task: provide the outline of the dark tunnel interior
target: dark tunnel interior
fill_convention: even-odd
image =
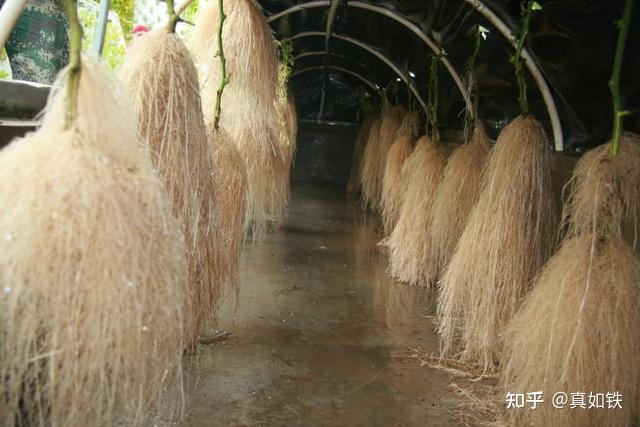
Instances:
[[[510,56],[513,51],[507,39],[466,0],[430,1],[407,0],[378,2],[368,1],[341,1],[336,10],[330,37],[326,37],[328,16],[331,12],[329,1],[294,2],[261,0],[261,5],[278,40],[291,39],[295,60],[290,80],[300,119],[324,122],[358,122],[367,106],[376,105],[383,90],[394,101],[421,109],[404,80],[412,84],[426,101],[431,59],[436,52],[410,28],[417,29],[440,48],[456,73],[464,78],[474,45],[474,32],[479,24],[490,30],[480,48],[476,66],[479,88],[479,114],[492,137],[496,137],[502,127],[518,114],[518,89]],[[623,1],[581,0],[550,0],[540,2],[544,8],[531,19],[528,48],[548,84],[558,112],[564,138],[564,152],[578,154],[590,147],[606,142],[612,128],[612,107],[608,84],[617,34],[616,23],[623,6]],[[461,91],[446,68],[439,65],[438,114],[442,129],[463,129],[465,103]],[[623,104],[636,109],[640,102],[640,55],[629,54],[624,57],[622,84]],[[491,0],[484,2],[514,32],[521,24],[519,2]],[[531,111],[544,125],[550,136],[553,131],[545,103],[536,83],[528,72],[527,85]],[[632,26],[626,52],[640,52],[640,26]],[[636,114],[624,122],[627,130],[640,132],[640,120]],[[400,74],[382,60],[383,55]]]

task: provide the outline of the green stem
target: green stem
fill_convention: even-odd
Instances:
[[[179,18],[177,14],[175,13],[174,0],[166,0],[167,11],[168,17],[168,22],[167,26],[170,33],[175,33],[176,26]]]
[[[473,101],[472,106],[473,110],[467,112],[468,123],[474,124],[478,117],[479,95],[479,91],[477,77],[475,71],[476,62],[478,57],[483,36],[485,29],[479,25],[475,34],[474,49],[468,63],[468,82],[469,88],[468,90]]]
[[[411,88],[407,85],[406,89],[407,91],[408,102],[409,110],[413,112],[417,111],[417,101],[415,97],[410,89]],[[410,82],[412,78],[411,75],[407,74],[407,81]]]
[[[394,97],[394,105],[398,105],[399,101],[399,93],[401,89],[401,85],[400,82],[397,82],[396,86],[395,84]],[[407,86],[408,88],[408,85]]]
[[[76,0],[65,0],[65,4],[69,22],[70,34],[70,58],[68,74],[67,95],[67,111],[65,123],[67,130],[75,120],[77,116],[78,104],[78,91],[81,67],[81,48],[83,32],[78,16]]]
[[[632,11],[634,0],[625,0],[623,15],[621,19],[618,23],[619,32],[614,60],[612,75],[609,81],[609,87],[611,92],[613,103],[613,132],[610,150],[611,156],[617,156],[619,151],[619,142],[623,126],[623,118],[630,113],[622,110],[622,101],[620,91],[620,80],[624,50],[630,25]]]
[[[230,78],[226,70],[226,59],[224,53],[223,43],[222,38],[223,26],[226,16],[224,13],[223,0],[218,0],[218,9],[219,19],[217,33],[217,49],[216,56],[220,59],[221,77],[220,82],[216,94],[215,112],[214,121],[214,129],[218,130],[221,111],[221,101],[224,88],[230,82]]]
[[[428,109],[429,113],[428,120],[431,129],[431,136],[434,141],[439,140],[438,119],[437,115],[438,109],[438,73],[440,60],[444,53],[442,49],[438,54],[433,56],[431,61],[428,91]]]
[[[529,32],[530,19],[537,4],[534,0],[523,0],[521,4],[521,14],[523,18],[522,26],[519,33],[515,52],[511,59],[514,66],[519,90],[519,94],[518,98],[521,112],[521,115],[526,116],[528,113],[528,105],[526,79],[525,80],[524,65],[521,56],[524,45]]]

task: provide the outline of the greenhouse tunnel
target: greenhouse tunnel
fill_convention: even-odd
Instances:
[[[131,246],[159,254],[174,222],[182,227],[172,243],[184,252],[142,269],[153,279],[180,260],[185,283],[202,272],[191,266],[200,233],[212,233],[212,277],[236,255],[236,278],[208,295],[210,308],[190,344],[187,331],[179,343],[179,364],[149,367],[164,372],[161,395],[145,396],[141,385],[130,412],[112,376],[130,369],[116,339],[100,347],[114,352],[123,365],[92,365],[111,394],[99,411],[114,410],[95,425],[140,425],[231,426],[453,426],[497,425],[640,426],[640,138],[640,3],[631,0],[192,0],[191,15],[178,25],[195,67],[182,70],[171,84],[196,76],[196,84],[178,90],[195,90],[208,168],[193,165],[188,153],[197,137],[185,130],[184,172],[222,180],[193,212],[216,219],[200,230],[174,207],[162,220],[162,236]],[[30,167],[1,170],[25,143],[43,143],[35,137],[46,127],[52,85],[5,78],[0,79],[0,187],[0,331],[0,426],[53,425],[54,386],[39,388],[54,357],[80,357],[84,342],[70,354],[54,347],[32,354],[48,334],[46,320],[12,326],[20,317],[17,271],[25,271],[24,288],[33,283],[28,268],[17,268],[12,244],[47,249],[48,241],[11,227],[21,219],[49,234],[69,211],[39,204],[63,176],[40,155]],[[257,89],[238,90],[237,82],[270,81],[271,75],[237,76],[233,56],[238,45],[260,49],[260,31],[230,12],[225,19],[237,19],[239,41],[251,27],[250,42],[224,47],[230,80],[213,90],[207,73],[218,78],[219,49],[197,54],[188,35],[207,27],[196,18],[204,4],[254,7],[268,36],[285,101],[273,96],[268,124],[247,107],[263,94]],[[103,224],[115,224],[106,212],[127,217],[130,209],[113,196],[92,219],[83,217],[60,237],[62,249],[51,250],[51,258],[26,258],[53,277],[58,263],[79,270],[67,277],[69,306],[80,307],[87,288],[80,288],[83,250],[61,254],[77,240],[97,256],[108,238],[92,240]],[[216,175],[212,141],[228,139],[242,166],[243,193],[230,195],[231,220],[239,230],[234,237],[222,236],[215,190],[232,192],[237,184]],[[548,410],[558,394],[603,393],[603,408],[622,393],[623,405],[618,409],[566,409]],[[34,331],[36,336],[23,352],[26,369],[3,370],[17,358],[1,341]],[[117,169],[137,184],[105,178],[105,186],[122,185],[122,194],[144,193],[140,165]],[[625,11],[632,10],[619,69],[619,107],[611,96]],[[156,220],[151,212],[165,193],[138,203],[150,216],[130,228],[135,236]],[[85,187],[84,177],[68,174],[71,188],[60,186],[60,203],[67,203]],[[173,103],[126,97],[137,88],[132,83],[117,101],[144,109]],[[149,165],[163,157],[165,145],[151,146],[139,122],[138,137],[149,145]],[[128,51],[166,21],[149,24],[150,32],[131,39],[120,17]],[[104,276],[139,288],[124,269],[116,274],[104,267]],[[59,137],[51,140],[52,164],[70,143]],[[120,251],[127,227],[114,227],[113,256]],[[185,305],[184,331],[194,327],[186,311],[195,308],[176,297],[165,306]],[[95,304],[96,320],[126,315]],[[150,316],[142,331],[161,325],[168,310]],[[110,148],[94,167],[105,175],[111,166]],[[520,55],[514,54],[527,15],[530,19]],[[85,207],[99,191],[83,193],[74,206]],[[268,141],[266,152],[241,147],[248,142]],[[158,351],[160,341],[149,347],[136,346],[137,355]],[[219,249],[235,238],[239,243],[237,254]],[[201,183],[181,190],[196,200]],[[293,106],[293,118],[278,110],[279,102]],[[166,14],[165,0],[144,0]],[[99,333],[120,333],[107,322]],[[79,335],[86,333],[78,322],[68,329]],[[186,95],[173,100],[180,106],[193,100]],[[126,63],[113,74],[124,81]],[[51,181],[37,171],[56,170]],[[162,177],[162,168],[153,163],[154,178]],[[522,67],[523,82],[517,79],[514,65]],[[542,404],[539,418],[528,406]],[[31,220],[28,202],[41,217]],[[38,310],[28,306],[23,312],[35,317]],[[110,0],[88,0],[96,8]],[[623,134],[615,134],[618,112]],[[164,123],[189,114],[178,111]],[[534,398],[544,388],[544,404]],[[284,213],[274,210],[280,196]]]
[[[473,48],[474,29],[479,24],[491,29],[481,49],[477,63],[479,87],[479,112],[491,137],[496,138],[500,130],[518,114],[517,87],[509,57],[511,50],[508,40],[480,13],[465,1],[340,2],[336,10],[331,34],[349,37],[366,44],[394,64],[402,72],[400,76],[374,54],[358,46],[335,37],[326,38],[330,1],[312,1],[307,3],[262,2],[278,40],[292,39],[296,58],[291,83],[301,123],[300,157],[306,159],[304,147],[309,144],[325,154],[328,168],[347,156],[351,148],[340,149],[338,141],[317,141],[323,134],[318,125],[326,129],[332,126],[343,127],[347,145],[354,137],[347,124],[360,121],[358,96],[377,101],[379,89],[392,88],[400,103],[407,105],[410,96],[405,79],[415,86],[426,100],[430,59],[436,52],[411,29],[412,25],[439,48],[443,48],[454,72],[464,79],[468,60]],[[622,8],[622,2],[582,1],[548,1],[540,15],[533,18],[528,46],[549,87],[562,127],[563,151],[569,155],[576,155],[605,142],[609,136],[612,122],[610,93],[607,85],[616,37],[615,22]],[[451,74],[442,69],[439,90],[440,98],[438,114],[441,128],[455,132],[463,128],[465,101]],[[640,61],[636,55],[626,55],[623,70],[623,93],[629,105],[637,105],[640,92],[637,79],[632,78],[639,73]],[[554,135],[543,97],[529,74],[527,78],[531,112],[543,123],[552,142]],[[511,28],[517,28],[520,7],[517,2],[483,2]],[[628,50],[632,52],[639,47],[639,27],[632,27]],[[305,161],[294,177],[313,176],[317,173]],[[640,124],[636,114],[627,123],[629,131],[637,131]],[[337,182],[344,181],[345,170],[333,177],[317,178]]]

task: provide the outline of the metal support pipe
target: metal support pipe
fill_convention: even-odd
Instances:
[[[101,57],[104,45],[105,38],[109,12],[110,0],[101,0],[100,5],[98,17],[95,30],[94,37],[91,48],[91,52],[97,56]]]
[[[312,8],[319,7],[325,7],[330,6],[330,0],[315,0],[295,5],[288,8],[278,13],[272,15],[266,18],[267,22],[270,23],[280,18],[290,14]]]
[[[341,0],[331,0],[330,7],[325,28],[325,53],[326,55],[324,76],[322,84],[322,92],[320,102],[318,117],[318,123],[320,123],[324,114],[324,110],[326,97],[327,81],[328,78],[327,67],[330,63],[331,54],[330,45],[336,14]]]
[[[368,86],[377,94],[379,90],[379,87],[366,78],[359,74],[353,71],[346,69],[342,67],[330,65],[329,68],[335,71],[350,75],[358,79],[364,83]],[[325,68],[324,66],[312,66],[297,70],[291,74],[290,79],[298,75],[311,71],[317,70],[321,70]]]
[[[380,6],[360,1],[348,1],[347,4],[350,7],[358,8],[371,11],[385,16],[396,21],[411,31],[423,41],[432,51],[435,55],[441,55],[442,47],[432,39],[416,25],[402,15]],[[463,79],[450,62],[446,56],[442,56],[441,61],[453,80],[464,100],[466,107],[471,112],[473,108],[473,104],[468,93]]]
[[[325,49],[329,54],[329,45],[331,36],[333,32],[334,25],[337,11],[341,0],[331,0],[330,5],[329,12],[327,16],[327,20],[325,28]]]
[[[397,77],[407,85],[426,113],[427,110],[427,106],[414,84],[408,78],[396,64],[383,54],[371,46],[357,39],[347,36],[334,34],[333,38],[350,43],[363,49],[371,53],[388,66],[397,76]],[[324,36],[324,32],[311,31],[307,32],[302,32],[283,40],[294,40],[300,38],[314,36]]]
[[[526,64],[543,97],[552,127],[555,151],[563,151],[564,145],[562,127],[555,101],[545,78],[529,50],[524,48],[522,54]],[[356,0],[347,0],[347,6],[364,9],[386,16],[400,23],[415,34],[435,53],[440,52],[441,47],[417,26],[402,15],[396,12],[377,5],[371,4]],[[480,0],[464,0],[480,13],[497,28],[500,33],[513,45],[517,42],[510,28],[490,9]],[[290,14],[311,8],[330,6],[331,2],[327,0],[317,0],[296,5],[267,18],[268,23]],[[441,61],[454,81],[464,99],[468,109],[472,109],[472,103],[463,83],[463,79],[446,57]]]
[[[436,54],[440,54],[441,50],[441,46],[433,40],[416,25],[402,15],[386,8],[360,1],[346,1],[347,7],[359,8],[383,15],[399,23],[411,31],[417,36]],[[473,105],[469,95],[466,90],[464,81],[461,76],[445,56],[441,60],[443,64],[452,78],[464,100],[467,109],[471,110]],[[330,0],[318,0],[300,4],[268,17],[267,20],[270,23],[287,15],[292,13],[311,8],[322,7],[326,7],[331,5]]]
[[[299,54],[294,57],[294,61],[298,61],[300,59],[309,57],[314,56],[325,56],[325,51],[307,51]],[[337,53],[332,53],[332,57],[351,60],[350,62],[357,65],[362,68],[367,68],[362,62],[356,61],[351,57]]]
[[[307,51],[299,54],[294,57],[294,60],[296,60],[307,57],[312,56],[322,56],[326,55],[326,51]],[[333,54],[331,55],[340,58],[346,58],[346,56],[338,54]]]

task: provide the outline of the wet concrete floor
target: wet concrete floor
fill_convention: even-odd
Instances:
[[[223,342],[201,346],[196,368],[189,368],[196,384],[190,387],[187,426],[449,426],[456,425],[447,409],[456,404],[446,374],[419,365],[408,357],[406,345],[418,346],[431,351],[437,351],[437,340],[431,318],[434,308],[433,296],[427,290],[414,288],[396,282],[385,274],[386,260],[375,245],[381,236],[375,231],[375,218],[365,215],[352,196],[338,186],[296,183],[293,187],[292,203],[287,223],[261,243],[245,245],[242,256],[240,294],[236,304],[226,303],[217,319],[217,327],[231,333]]]

